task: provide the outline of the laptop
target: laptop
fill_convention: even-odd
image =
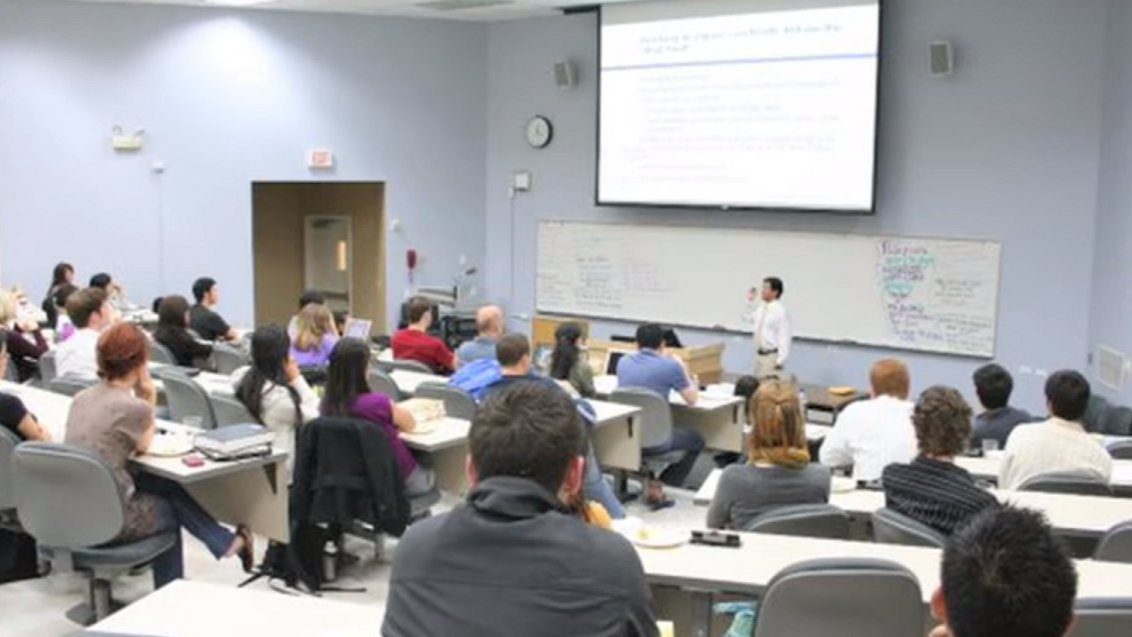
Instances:
[[[343,337],[356,338],[364,341],[368,341],[372,328],[372,321],[354,318],[348,319],[344,329]]]

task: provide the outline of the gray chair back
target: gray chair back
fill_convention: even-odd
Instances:
[[[874,512],[871,517],[875,542],[881,543],[942,548],[946,542],[945,536],[932,528],[902,514],[887,508],[883,508]]]
[[[658,446],[667,442],[672,437],[673,422],[671,406],[666,398],[661,397],[651,390],[641,388],[623,387],[613,391],[609,398],[610,402],[634,406],[641,409],[639,420],[642,424],[642,434],[641,445],[643,449]]]
[[[1109,435],[1124,436],[1132,436],[1132,408],[1121,406],[1112,406],[1105,413],[1102,422],[1102,433]]]
[[[213,359],[216,365],[217,374],[230,375],[238,369],[247,365],[250,363],[250,358],[240,350],[227,344],[218,342],[213,345]]]
[[[42,354],[39,360],[40,379],[45,385],[57,377],[56,357],[56,353],[53,349]]]
[[[378,364],[389,371],[396,370],[400,370],[426,374],[436,374],[433,370],[423,363],[413,360],[404,359],[392,361],[382,361]]]
[[[884,560],[840,558],[803,561],[787,567],[773,577],[760,604],[754,637],[778,637],[784,635],[867,635],[871,637],[905,637],[923,634],[925,623],[924,605],[917,577],[900,564]]]
[[[847,512],[833,505],[827,504],[805,504],[778,507],[760,515],[751,521],[743,530],[751,532],[819,538],[842,539],[850,539],[850,517]]]
[[[1115,598],[1079,598],[1075,604],[1075,622],[1067,637],[1107,637],[1132,634],[1132,597],[1117,597]]]
[[[212,394],[208,396],[215,417],[216,427],[223,427],[236,424],[259,423],[239,399],[233,396],[219,395]]]
[[[215,429],[216,421],[207,392],[200,385],[183,373],[171,370],[162,375],[167,403],[170,411],[170,416],[174,421],[183,422],[184,418],[190,416],[199,416],[202,420],[202,428],[207,429]]]
[[[82,391],[95,385],[98,381],[94,379],[88,379],[71,376],[57,377],[47,383],[46,389],[54,393],[72,397],[76,395]]]
[[[13,460],[16,507],[21,526],[43,546],[63,548],[83,548],[103,544],[115,538],[122,529],[125,519],[125,497],[112,468],[96,454],[83,448],[55,443],[27,442],[16,447]],[[66,494],[66,506],[61,506],[60,494]]]
[[[1023,482],[1016,490],[1023,491],[1028,491],[1082,495],[1113,496],[1113,491],[1111,485],[1101,481],[1095,476],[1089,473],[1069,472],[1051,472],[1031,477]]]
[[[1110,529],[1100,540],[1094,553],[1094,559],[1104,561],[1132,563],[1132,519],[1119,524]]]
[[[1127,460],[1132,459],[1132,440],[1126,440],[1113,443],[1108,445],[1107,449],[1110,455],[1114,459],[1118,459]]]
[[[21,441],[16,435],[5,427],[0,427],[0,512],[15,508],[15,500],[13,484],[13,460],[15,448]]]
[[[150,359],[152,362],[175,366],[177,363],[175,356],[169,348],[160,342],[152,341],[150,351]]]
[[[1090,432],[1098,433],[1103,431],[1103,425],[1107,412],[1111,407],[1109,402],[1104,397],[1097,394],[1092,394],[1089,399],[1083,419],[1086,430]]]
[[[367,372],[367,381],[371,391],[383,394],[395,402],[402,399],[403,395],[390,375],[378,366],[371,366]]]
[[[442,383],[429,382],[420,384],[413,397],[443,400],[446,414],[451,417],[470,421],[474,418],[477,407],[476,403],[467,392],[457,387]]]
[[[19,383],[19,371],[15,363],[14,359],[9,359],[5,372],[5,380],[15,383]]]

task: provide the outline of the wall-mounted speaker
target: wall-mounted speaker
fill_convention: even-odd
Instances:
[[[930,63],[932,76],[947,76],[954,73],[954,67],[955,63],[953,46],[951,42],[947,40],[938,40],[930,43]]]
[[[567,90],[573,88],[576,82],[576,78],[574,66],[570,61],[562,61],[554,64],[554,72],[555,82],[558,88],[562,90]]]

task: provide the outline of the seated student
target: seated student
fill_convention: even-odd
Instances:
[[[395,360],[413,360],[424,364],[436,373],[450,373],[456,369],[456,357],[442,340],[427,333],[432,324],[432,311],[433,305],[427,298],[417,296],[408,301],[408,326],[394,334],[391,343]]]
[[[56,349],[56,376],[69,376],[74,378],[92,380],[97,379],[97,344],[101,332],[115,323],[117,316],[107,300],[106,292],[101,289],[91,287],[79,291],[68,297],[66,307],[67,313],[76,329],[73,335]]]
[[[51,442],[50,432],[42,426],[35,416],[29,412],[21,400],[16,396],[5,393],[0,393],[0,426],[9,430],[21,441],[38,441]]]
[[[1018,425],[1033,422],[1033,417],[1028,413],[1008,405],[1013,386],[1013,379],[1007,370],[996,364],[987,364],[974,372],[973,379],[978,397],[985,411],[977,416],[971,438],[971,448],[980,449],[984,439],[996,440],[1000,449],[1004,448],[1011,433]]]
[[[931,637],[1062,637],[1070,632],[1074,618],[1074,605],[1077,593],[1077,572],[1061,541],[1040,513],[1011,506],[986,510],[954,535],[943,550],[940,587],[932,594],[931,615],[944,624],[931,633]]]
[[[432,470],[421,466],[400,436],[401,432],[413,432],[417,426],[410,412],[394,403],[386,395],[371,391],[367,378],[370,362],[370,351],[368,345],[360,339],[344,338],[336,344],[330,355],[327,384],[321,406],[321,415],[359,418],[372,422],[381,427],[387,436],[405,482],[406,494],[411,497],[429,493],[435,487],[435,475]]]
[[[107,300],[114,309],[119,312],[128,311],[133,308],[126,296],[124,289],[108,273],[102,272],[92,276],[89,282],[90,287],[103,290],[107,295]]]
[[[499,362],[502,376],[487,387],[484,397],[495,391],[513,383],[527,380],[537,382],[551,386],[559,387],[554,381],[534,371],[529,340],[524,334],[512,333],[503,336],[495,346],[496,352],[495,358]]]
[[[464,503],[447,513],[417,522],[400,539],[395,554],[382,633],[386,637],[446,637],[452,635],[538,635],[542,637],[591,637],[654,636],[658,634],[648,586],[636,551],[622,536],[588,525],[568,507],[582,488],[586,434],[573,401],[561,390],[542,383],[523,382],[493,393],[478,411],[470,429],[468,472],[473,487]]]
[[[820,462],[831,467],[853,467],[853,477],[859,482],[870,482],[880,479],[883,469],[889,464],[910,462],[916,455],[915,432],[911,422],[913,404],[907,400],[911,388],[908,370],[904,363],[895,359],[883,359],[874,364],[870,374],[872,399],[849,404],[839,415],[833,428],[823,441],[820,451]]]
[[[131,541],[166,532],[176,532],[178,539],[173,548],[156,559],[153,573],[155,586],[160,587],[184,576],[180,532],[183,528],[202,541],[215,558],[239,556],[246,572],[251,570],[254,556],[252,535],[246,527],[240,526],[235,534],[221,526],[177,483],[142,472],[132,475],[128,470],[129,458],[147,452],[156,432],[154,414],[157,392],[147,368],[148,341],[140,328],[120,322],[106,330],[99,339],[97,356],[100,383],[75,395],[67,419],[65,443],[87,448],[98,454],[113,468],[127,495],[125,528],[116,541]]]
[[[299,303],[299,311],[311,304],[325,305],[325,298],[323,294],[316,290],[307,290],[300,296]],[[295,314],[290,320],[288,324],[287,331],[289,337],[294,340],[298,331],[299,314]]]
[[[219,292],[217,283],[213,278],[203,277],[198,279],[193,283],[192,290],[196,303],[190,310],[190,326],[202,339],[210,341],[233,341],[237,339],[237,333],[214,309],[219,303]]]
[[[1016,489],[1029,479],[1038,475],[1054,472],[1073,472],[1086,474],[1106,484],[1110,481],[1113,467],[1112,458],[1105,448],[1087,433],[1082,422],[1090,396],[1090,387],[1086,379],[1077,371],[1059,371],[1049,377],[1044,388],[1051,417],[1047,421],[1016,428],[1008,439],[1000,468],[998,483],[1000,488],[1010,490]]]
[[[33,321],[19,319],[19,306],[16,296],[7,290],[0,290],[0,337],[6,345],[10,363],[15,366],[19,382],[24,382],[36,376],[38,371],[38,359],[49,349],[49,345],[44,337],[38,324]]]
[[[476,314],[477,337],[473,340],[463,343],[456,351],[457,365],[461,366],[482,359],[495,358],[495,345],[504,332],[504,316],[501,308],[494,305],[487,305],[480,308]]]
[[[790,383],[776,379],[764,380],[750,403],[749,417],[754,427],[747,437],[747,463],[728,466],[721,475],[716,492],[707,514],[707,527],[744,530],[748,524],[760,515],[781,506],[828,503],[832,476],[828,468],[810,461],[805,430],[805,419],[797,387]]]
[[[63,286],[73,286],[75,272],[72,264],[61,262],[54,267],[51,282],[41,306],[47,317],[47,325],[52,328],[56,328],[60,304],[56,302],[56,295]]]
[[[296,429],[319,416],[319,399],[301,374],[297,362],[289,355],[290,343],[283,329],[272,325],[257,328],[252,334],[250,346],[252,365],[235,370],[231,377],[236,396],[256,420],[273,430],[276,434],[275,447],[288,453],[288,470],[293,467]]]
[[[68,298],[80,289],[75,286],[68,283],[57,288],[55,293],[52,298],[52,302],[55,306],[55,320],[52,324],[56,333],[56,342],[63,342],[70,338],[74,333],[76,329],[66,310],[66,303]]]
[[[582,328],[576,323],[564,323],[555,330],[555,345],[551,355],[549,370],[549,376],[554,379],[567,382],[582,398],[593,398],[596,394],[594,383],[594,373],[582,344]]]
[[[328,363],[331,352],[339,338],[332,314],[325,305],[310,303],[300,311],[296,325],[296,332],[292,338],[291,355],[302,368],[311,367],[325,367]]]
[[[955,456],[964,451],[971,427],[972,410],[957,390],[948,387],[934,386],[924,391],[916,403],[912,417],[920,454],[909,464],[890,464],[883,470],[882,479],[887,507],[931,527],[948,536],[985,508],[997,506],[998,501],[990,492],[978,486],[966,470],[954,464]]]
[[[178,366],[208,368],[213,349],[211,345],[199,341],[188,332],[189,303],[182,295],[171,295],[163,298],[158,307],[158,324],[154,332],[154,339],[171,351]]]
[[[664,328],[657,324],[643,324],[636,331],[636,339],[639,351],[622,357],[617,366],[618,387],[623,388],[641,388],[650,390],[668,401],[671,390],[678,392],[688,406],[697,403],[699,393],[697,384],[689,373],[685,363],[677,357],[666,353],[664,342]],[[697,431],[681,427],[673,427],[671,438],[663,444],[643,449],[642,453],[646,455],[664,454],[673,451],[685,451],[684,457],[680,461],[668,467],[661,476],[663,483],[678,487],[683,485],[704,446],[704,440]],[[664,504],[663,491],[659,484],[651,484],[645,501],[655,505]]]

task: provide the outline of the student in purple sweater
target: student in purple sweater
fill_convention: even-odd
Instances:
[[[327,365],[332,351],[339,338],[332,313],[325,305],[310,303],[304,306],[296,318],[296,331],[292,338],[291,355],[300,367],[323,367]]]
[[[433,471],[420,465],[400,436],[400,432],[412,432],[417,426],[411,413],[393,403],[387,395],[371,391],[366,377],[370,362],[370,349],[361,339],[345,338],[337,342],[329,356],[328,378],[321,409],[322,416],[331,416],[357,418],[372,422],[381,427],[387,435],[405,482],[407,496],[412,497],[430,492],[435,487],[435,475]]]

